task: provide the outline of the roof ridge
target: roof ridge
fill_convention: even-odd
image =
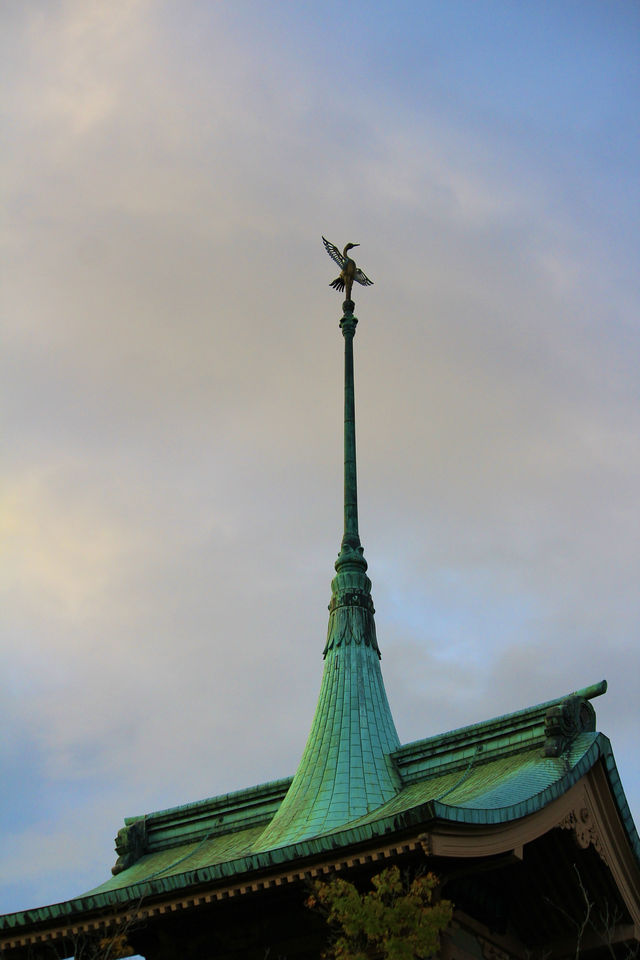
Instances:
[[[423,750],[431,744],[441,746],[450,744],[456,740],[464,741],[472,734],[479,734],[483,731],[489,732],[512,725],[513,720],[521,719],[523,728],[528,720],[532,727],[544,720],[544,716],[549,708],[560,704],[572,697],[579,697],[586,700],[592,699],[604,694],[607,689],[607,681],[603,680],[589,686],[553,699],[510,713],[500,715],[483,721],[457,728],[401,745],[393,755],[394,761],[401,762],[405,755],[414,750]]]
[[[185,804],[167,808],[138,816],[126,817],[124,822],[128,825],[143,818],[147,820],[171,816],[183,813],[187,815],[200,809],[209,809],[226,804],[244,797],[251,798],[281,791],[286,792],[293,778],[290,776],[254,785]]]

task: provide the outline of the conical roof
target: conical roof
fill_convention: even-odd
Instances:
[[[303,755],[290,787],[277,813],[256,844],[256,849],[266,849],[298,842],[339,828],[369,813],[393,797],[401,789],[401,782],[391,755],[400,746],[383,683],[369,578],[358,531],[353,362],[353,340],[357,323],[353,301],[347,300],[340,325],[345,339],[345,433],[344,534],[333,581],[323,675],[317,707]]]

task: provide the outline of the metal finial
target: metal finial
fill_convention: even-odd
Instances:
[[[360,245],[355,243],[348,243],[341,254],[338,248],[322,236],[323,242],[326,250],[330,257],[341,267],[340,276],[329,285],[340,292],[345,291],[346,302],[351,300],[352,287],[354,280],[364,286],[372,285],[373,283],[347,254],[349,250]]]

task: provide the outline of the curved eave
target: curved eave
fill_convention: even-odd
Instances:
[[[614,770],[615,766],[611,752],[610,742],[602,734],[595,734],[592,743],[564,776],[554,781],[542,790],[519,802],[496,808],[477,808],[466,805],[454,805],[433,801],[434,816],[438,819],[459,823],[475,824],[486,826],[508,823],[536,813],[566,793],[593,767],[600,757],[605,755],[602,745],[606,742]],[[639,848],[635,851],[640,863],[640,845],[636,832],[635,841]],[[629,811],[626,799],[622,792],[625,808]],[[617,779],[622,791],[619,775]],[[633,843],[631,835],[629,835],[630,842]]]
[[[481,825],[486,826],[508,823],[536,813],[564,795],[576,784],[602,759],[618,813],[631,849],[640,867],[640,838],[633,819],[616,765],[610,741],[605,735],[599,733],[594,735],[593,741],[590,746],[563,777],[550,784],[543,790],[518,803],[495,809],[474,809],[463,805],[455,806],[433,800],[432,806],[434,818],[450,822]]]

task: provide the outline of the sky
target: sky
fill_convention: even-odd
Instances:
[[[0,913],[62,901],[108,879],[122,819],[291,775],[302,753],[320,683],[331,579],[342,532],[342,299],[327,285],[337,274],[320,241],[360,242],[356,258],[375,286],[354,290],[360,529],[373,586],[384,679],[401,741],[407,742],[542,702],[607,678],[610,692],[595,702],[599,729],[610,737],[630,807],[640,823],[640,657],[639,152],[640,9],[635,2],[429,2],[222,2],[218,0],[7,0],[0,12],[2,91],[2,417],[0,713]]]

